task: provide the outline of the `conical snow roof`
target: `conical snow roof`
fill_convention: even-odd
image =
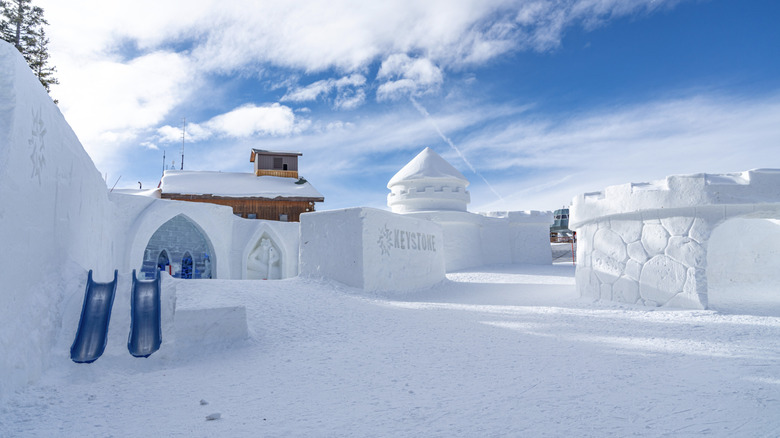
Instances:
[[[407,164],[397,173],[392,177],[387,186],[389,188],[399,183],[424,180],[449,180],[461,182],[466,187],[470,182],[454,167],[428,146],[426,148]]]

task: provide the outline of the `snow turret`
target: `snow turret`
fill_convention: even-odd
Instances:
[[[470,182],[460,172],[429,147],[427,147],[407,164],[389,181],[387,187],[392,191],[388,195],[387,205],[396,213],[406,213],[424,211],[466,211],[467,205],[470,201],[470,195],[466,188]]]

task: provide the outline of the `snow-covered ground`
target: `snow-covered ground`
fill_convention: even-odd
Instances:
[[[246,306],[250,337],[244,341],[177,349],[168,344],[148,359],[108,354],[89,365],[71,363],[67,350],[73,328],[64,328],[57,348],[61,356],[40,382],[11,395],[0,408],[0,436],[183,436],[653,436],[780,436],[780,314],[752,316],[748,307],[743,314],[642,308],[584,301],[576,296],[571,261],[548,266],[498,266],[448,275],[447,281],[428,290],[392,297],[365,297],[363,292],[337,284],[299,278],[278,281],[172,280],[166,283],[177,290],[177,309]],[[219,413],[220,419],[208,422],[207,416]]]

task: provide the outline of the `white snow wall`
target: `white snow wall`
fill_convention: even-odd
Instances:
[[[536,211],[523,212],[519,211],[482,213],[478,214],[462,211],[426,211],[424,212],[404,213],[404,216],[417,218],[431,221],[441,226],[443,231],[443,243],[446,271],[450,272],[493,264],[552,264],[552,257],[549,236],[549,228],[552,223],[552,213]]]
[[[441,227],[433,222],[370,208],[353,208],[301,214],[301,230],[300,267],[301,275],[329,278],[366,291],[402,292],[431,286],[445,279],[444,252]]]
[[[668,177],[664,180],[650,183],[633,183],[605,188],[604,192],[586,193],[575,198],[571,207],[570,228],[577,231],[578,238],[576,284],[581,295],[599,299],[646,305],[691,308],[706,308],[708,304],[707,273],[707,249],[711,233],[719,224],[734,218],[780,219],[780,169],[759,169],[733,174],[702,174]]]
[[[46,366],[47,356],[59,329],[63,279],[71,262],[94,269],[96,281],[108,281],[114,268],[111,263],[116,258],[110,241],[112,221],[107,220],[110,210],[105,183],[57,107],[32,73],[22,57],[13,46],[0,41],[0,249],[0,294],[2,301],[0,308],[0,376],[0,400],[17,387],[37,378]]]

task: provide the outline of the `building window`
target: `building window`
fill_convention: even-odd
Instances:
[[[247,218],[250,219],[257,219],[257,214],[253,213],[249,213],[248,215],[247,213]]]
[[[279,221],[287,222],[288,220],[288,215],[286,214],[280,214],[279,219]]]

